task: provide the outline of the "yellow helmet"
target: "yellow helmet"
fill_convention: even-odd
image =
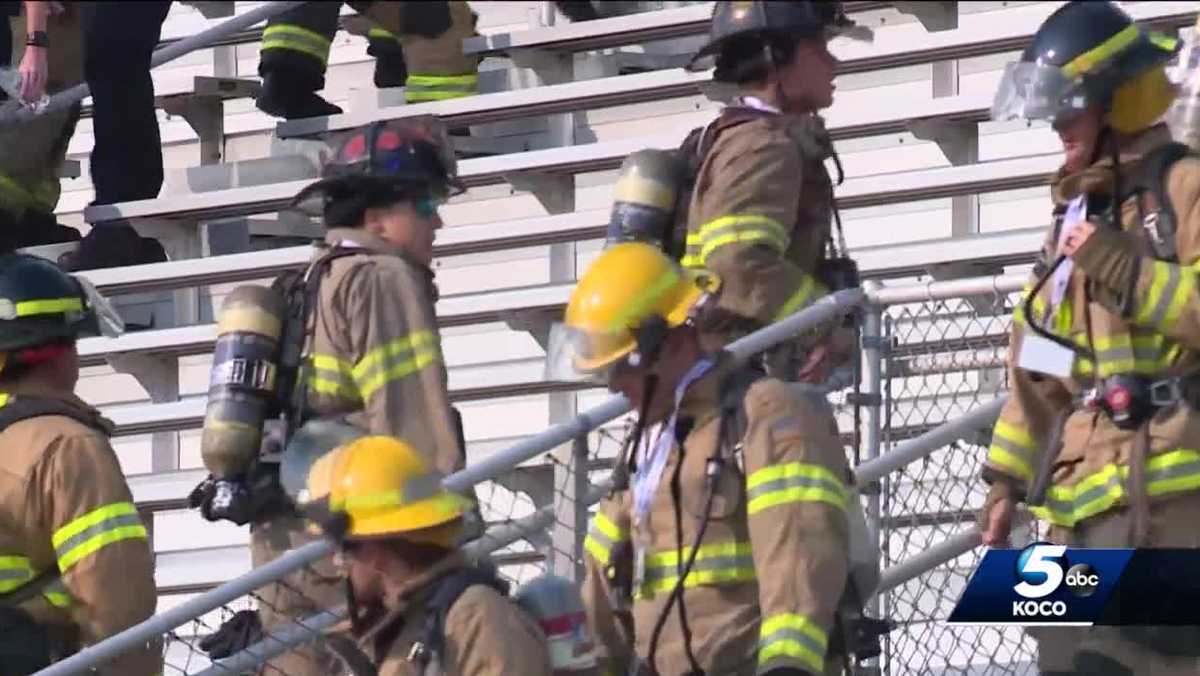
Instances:
[[[625,242],[608,246],[588,268],[571,294],[563,322],[555,327],[548,351],[547,376],[552,379],[566,379],[601,372],[638,348],[636,330],[652,317],[660,317],[669,328],[678,327],[687,321],[706,293],[716,289],[717,277],[706,271],[685,270],[656,246],[640,242]]]
[[[470,500],[442,489],[442,475],[429,468],[416,450],[405,442],[386,436],[369,436],[358,439],[323,456],[314,463],[308,477],[307,488],[310,516],[319,521],[326,532],[339,539],[357,537],[398,536],[419,531],[427,531],[459,519],[471,508]],[[319,512],[310,509],[314,505],[322,506]]]

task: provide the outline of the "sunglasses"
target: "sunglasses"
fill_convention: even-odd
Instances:
[[[423,218],[430,219],[437,215],[439,207],[444,204],[444,200],[428,197],[418,199],[413,202],[414,211]]]

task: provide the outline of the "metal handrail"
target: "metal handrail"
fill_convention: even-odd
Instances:
[[[304,4],[304,0],[299,1],[271,1],[242,14],[235,16],[220,24],[196,34],[173,42],[155,51],[151,59],[151,69],[214,43],[277,15]],[[80,101],[91,93],[86,83],[81,83],[71,88],[54,94],[42,112],[36,113],[26,107],[0,116],[0,126],[28,121],[42,114],[63,110]]]

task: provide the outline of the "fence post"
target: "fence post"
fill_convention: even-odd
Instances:
[[[863,377],[859,405],[864,407],[862,438],[864,447],[862,462],[868,462],[879,457],[881,453],[882,421],[882,370],[885,347],[882,332],[882,307],[869,302],[864,306],[862,338]],[[877,481],[860,489],[868,496],[867,519],[870,532],[875,541],[881,545],[881,517],[880,500],[881,482]],[[862,285],[869,295],[883,286],[878,282],[869,280]]]
[[[590,485],[588,478],[589,449],[588,436],[584,434],[574,439],[571,444],[562,446],[556,453],[556,462],[554,468],[554,506],[555,520],[551,534],[552,553],[551,572],[580,584],[583,579],[583,541],[587,525],[588,504],[586,500]]]
[[[864,407],[861,432],[863,444],[862,463],[880,458],[883,425],[882,404],[882,372],[885,347],[882,326],[883,307],[870,301],[870,296],[882,286],[879,281],[867,280],[861,285],[868,298],[863,308],[861,341],[863,366],[858,405]],[[868,532],[880,551],[884,551],[881,506],[881,496],[884,482],[882,478],[859,488],[867,498],[866,517]],[[880,594],[868,599],[864,609],[867,615],[873,617],[883,617]],[[867,660],[868,673],[881,673],[882,658]]]

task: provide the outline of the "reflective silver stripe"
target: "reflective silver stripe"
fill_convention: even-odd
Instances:
[[[63,559],[74,549],[96,536],[119,528],[133,526],[145,526],[137,513],[111,517],[93,525],[68,538],[56,547],[56,555],[59,559]]]

